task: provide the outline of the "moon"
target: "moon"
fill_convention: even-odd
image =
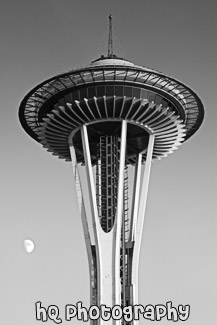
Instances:
[[[34,249],[34,245],[35,246],[32,240],[29,239],[25,239],[24,242],[24,247],[27,253],[32,253]]]

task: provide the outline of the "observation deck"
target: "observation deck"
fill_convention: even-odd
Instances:
[[[128,122],[127,137],[127,153],[126,158],[127,164],[135,164],[137,153],[143,152],[142,161],[145,162],[149,135],[153,134],[155,138],[153,153],[153,159],[159,159],[171,153],[195,133],[202,123],[204,115],[204,110],[202,102],[195,92],[177,80],[157,71],[136,65],[131,62],[112,55],[112,57],[106,57],[102,56],[88,65],[53,77],[43,82],[30,91],[23,100],[20,106],[19,115],[20,121],[23,127],[28,134],[55,155],[67,161],[71,161],[68,139],[72,135],[78,162],[84,162],[84,154],[82,149],[80,127],[87,124],[92,164],[96,164],[97,156],[97,145],[101,136],[111,136],[120,137],[122,119]]]

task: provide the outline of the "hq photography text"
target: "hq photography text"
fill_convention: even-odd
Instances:
[[[181,304],[176,307],[173,306],[171,301],[167,302],[165,305],[161,304],[155,305],[156,306],[150,304],[145,306],[141,305],[127,306],[122,308],[120,305],[116,305],[111,308],[104,305],[96,306],[98,305],[93,305],[88,308],[84,307],[81,301],[76,303],[75,305],[71,304],[67,304],[65,307],[64,313],[60,313],[60,309],[55,305],[49,305],[46,309],[39,300],[35,304],[36,320],[40,321],[45,322],[49,320],[53,320],[57,324],[61,324],[63,320],[68,321],[75,319],[85,322],[92,320],[96,320],[100,319],[107,321],[111,319],[116,320],[124,319],[125,321],[130,322],[134,320],[146,319],[152,321],[161,321],[162,319],[166,319],[169,321],[177,322],[178,320],[185,321],[189,318],[190,314],[190,305],[181,305]]]

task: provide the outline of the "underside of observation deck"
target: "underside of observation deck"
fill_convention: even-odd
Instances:
[[[158,105],[153,101],[151,102],[146,99],[110,96],[104,96],[98,98],[94,97],[90,99],[86,99],[72,103],[68,103],[64,106],[57,105],[42,121],[38,136],[41,143],[46,148],[55,155],[70,161],[70,154],[68,146],[68,137],[73,134],[76,153],[78,161],[84,163],[84,155],[82,150],[81,141],[80,125],[85,124],[88,128],[88,133],[90,140],[91,159],[93,164],[96,164],[97,158],[97,144],[101,136],[120,136],[121,124],[123,119],[128,120],[127,147],[127,164],[135,164],[136,160],[136,154],[143,151],[143,161],[145,161],[147,152],[148,135],[153,133],[156,137],[153,154],[153,159],[158,159],[166,156],[178,148],[184,140],[186,135],[186,126],[177,114],[174,107],[160,104]]]

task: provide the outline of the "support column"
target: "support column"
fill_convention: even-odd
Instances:
[[[122,125],[120,143],[120,151],[118,177],[118,190],[116,214],[114,223],[112,228],[109,232],[105,232],[101,226],[99,216],[96,195],[96,190],[91,159],[90,147],[88,137],[87,126],[83,125],[81,129],[82,142],[85,164],[86,179],[88,187],[88,194],[91,210],[91,220],[84,215],[82,219],[88,255],[90,272],[90,280],[98,281],[95,287],[95,295],[96,299],[93,300],[93,286],[91,286],[91,303],[99,305],[105,305],[111,308],[115,305],[121,305],[121,281],[120,268],[121,264],[120,260],[121,248],[121,237],[123,214],[124,173],[126,156],[127,134],[127,121],[122,121]],[[138,273],[139,257],[146,204],[152,157],[154,142],[154,136],[150,134],[146,162],[143,177],[142,176],[142,153],[138,154],[135,173],[131,220],[129,242],[127,246],[127,253],[123,258],[127,258],[128,267],[129,271],[127,282],[123,284],[127,286],[127,304],[132,303],[132,305],[138,304]],[[119,325],[123,324],[123,319],[119,320],[115,320],[111,319],[107,321],[100,319],[91,322],[92,325]],[[77,183],[78,178],[74,146],[70,143],[70,149],[74,174]],[[85,200],[81,200],[79,195],[78,197],[80,204],[84,205],[85,209],[87,208]],[[138,324],[138,321],[133,321],[132,325]],[[81,193],[81,183],[79,181],[80,190],[77,192]]]
[[[115,220],[113,227],[109,232],[105,232],[101,227],[99,217],[96,196],[96,191],[93,172],[87,128],[84,124],[81,129],[82,143],[85,162],[85,169],[88,188],[88,193],[91,209],[91,214],[92,220],[90,221],[86,217],[83,225],[86,240],[88,238],[87,250],[89,258],[90,277],[91,275],[93,260],[91,245],[91,239],[89,233],[88,228],[93,227],[94,238],[92,240],[96,254],[96,272],[95,276],[97,277],[97,304],[100,308],[102,304],[112,308],[115,305],[121,305],[121,291],[120,268],[121,233],[123,209],[124,170],[125,166],[126,141],[127,133],[127,122],[123,120],[120,143],[120,155],[118,177],[118,193],[117,206]],[[99,320],[90,322],[93,324],[102,325],[120,325],[123,320],[113,320],[112,318],[106,322],[100,318]],[[75,152],[72,144],[70,149],[73,162],[73,170],[75,174]]]
[[[132,214],[134,219],[132,220],[133,226],[132,235],[131,237],[134,243],[133,255],[132,260],[132,278],[131,276],[132,281],[133,291],[132,293],[133,297],[132,301],[134,305],[139,304],[138,297],[138,277],[139,259],[143,228],[146,207],[148,188],[150,176],[152,157],[154,145],[154,135],[150,135],[149,138],[148,148],[145,166],[144,167],[144,173],[142,178],[141,175],[141,159],[138,155],[137,162],[135,179],[134,192],[134,201]],[[139,321],[135,320],[131,323],[134,325],[137,325]],[[139,199],[138,198],[138,192],[140,192]]]

